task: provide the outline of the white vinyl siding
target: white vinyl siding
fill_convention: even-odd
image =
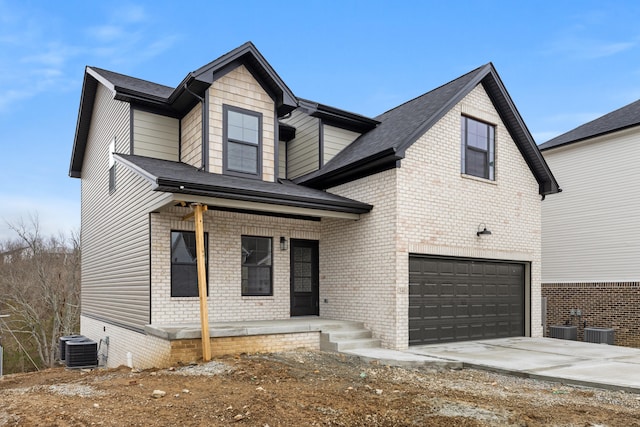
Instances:
[[[310,116],[300,111],[294,111],[289,119],[281,121],[296,128],[296,137],[287,143],[288,151],[287,155],[288,167],[288,178],[293,179],[319,169],[319,119]]]
[[[81,185],[81,242],[82,246],[81,291],[82,314],[140,330],[150,322],[150,303],[149,206],[163,194],[152,191],[148,182],[116,162],[116,190],[109,195],[108,148],[115,137],[115,152],[128,153],[130,145],[130,107],[128,103],[114,100],[111,91],[98,84],[83,165]]]
[[[179,161],[179,120],[177,119],[134,109],[133,114],[133,154],[167,160],[175,161]]]
[[[325,164],[333,158],[337,154],[359,137],[360,133],[355,132],[324,124],[323,125],[323,164]]]
[[[279,159],[278,160],[278,178],[285,179],[287,178],[286,161],[286,157],[287,143],[283,141],[279,141],[278,154]]]
[[[640,231],[638,217],[640,206],[640,192],[637,188],[640,178],[638,143],[640,139],[640,128],[625,131],[595,139],[590,142],[577,143],[542,152],[545,158],[563,190],[560,194],[548,195],[542,205],[543,218],[542,243],[543,282],[549,283],[568,282],[623,282],[640,280],[640,263],[637,258],[640,253]]]

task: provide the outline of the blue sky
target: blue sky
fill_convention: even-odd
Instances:
[[[79,229],[80,205],[80,181],[67,177],[85,65],[92,65],[171,86],[177,85],[187,74],[248,40],[253,42],[296,95],[372,117],[447,82],[491,60],[538,144],[640,98],[640,2],[634,1],[398,1],[191,1],[187,2],[83,1],[0,1],[0,240],[13,236],[6,224],[37,213],[46,234]]]

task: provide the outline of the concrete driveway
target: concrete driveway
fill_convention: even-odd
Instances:
[[[524,377],[581,385],[640,393],[640,349],[547,338],[516,337],[510,338],[409,347],[408,353],[428,358],[462,362],[463,366],[512,374]]]

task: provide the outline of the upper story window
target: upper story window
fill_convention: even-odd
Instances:
[[[253,177],[260,177],[261,173],[262,141],[262,114],[255,112],[225,105],[223,109],[224,119],[224,172],[238,175]]]
[[[461,170],[463,174],[470,175],[491,180],[495,180],[495,127],[491,125],[463,116],[461,123],[462,147]]]

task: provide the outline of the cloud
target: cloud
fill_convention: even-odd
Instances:
[[[582,38],[575,36],[568,36],[553,42],[549,49],[544,52],[548,54],[565,56],[575,60],[593,60],[615,55],[628,50],[632,49],[637,46],[637,41],[605,41],[587,38]]]
[[[16,224],[22,220],[28,223],[30,216],[37,214],[43,235],[54,235],[60,233],[67,233],[79,230],[80,220],[80,207],[79,200],[73,200],[58,198],[40,198],[36,200],[5,193],[0,193],[0,241],[8,239],[12,239],[16,238],[15,232],[10,229],[8,223]]]

